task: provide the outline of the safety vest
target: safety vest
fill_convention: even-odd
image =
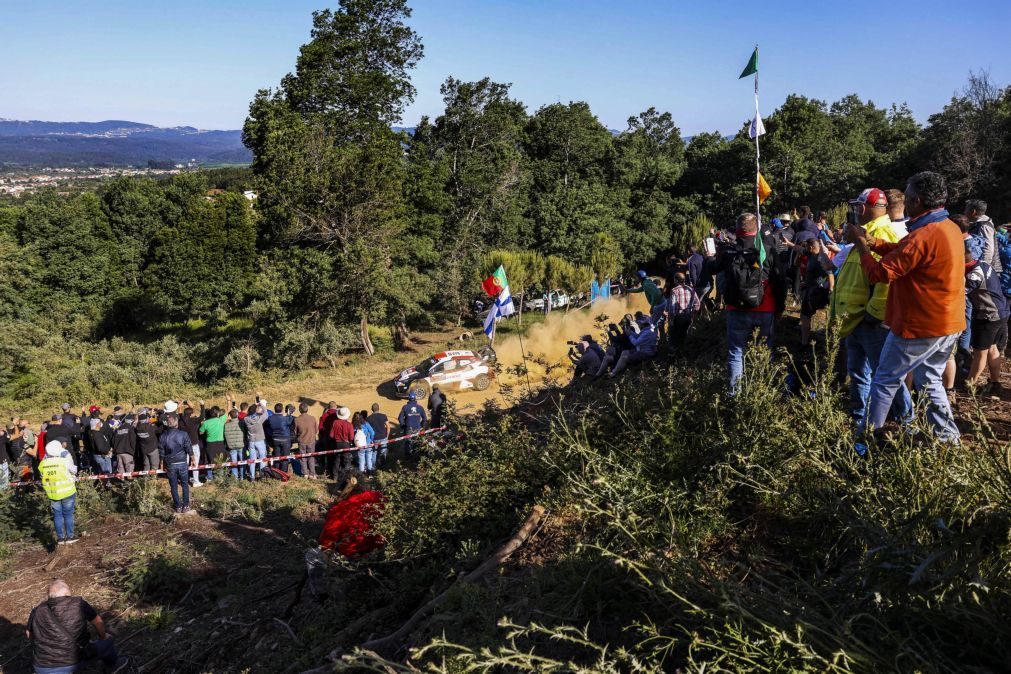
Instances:
[[[67,467],[64,459],[55,457],[48,457],[39,463],[39,471],[42,477],[43,488],[50,500],[62,500],[77,493],[74,479]]]

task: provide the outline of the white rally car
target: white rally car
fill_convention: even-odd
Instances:
[[[413,391],[419,400],[428,397],[433,385],[438,384],[441,390],[466,390],[471,389],[482,391],[488,388],[495,377],[494,365],[496,358],[494,350],[490,347],[485,347],[477,351],[455,350],[438,353],[416,366],[403,370],[394,381],[398,397],[406,398]]]

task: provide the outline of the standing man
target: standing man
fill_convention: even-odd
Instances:
[[[250,456],[249,471],[250,480],[256,480],[256,468],[264,465],[262,461],[267,455],[266,437],[264,427],[268,418],[262,403],[250,407],[251,410],[242,421],[246,432]]]
[[[141,469],[145,471],[158,470],[160,461],[157,430],[152,421],[152,414],[147,408],[143,408],[139,411],[137,424],[135,428],[139,457],[141,461]]]
[[[949,218],[944,206],[948,194],[943,176],[933,172],[921,172],[910,178],[905,191],[905,208],[910,217],[907,236],[897,243],[890,243],[869,235],[864,226],[850,225],[848,230],[863,268],[870,283],[890,283],[884,320],[890,328],[872,381],[870,403],[865,426],[873,431],[882,428],[894,399],[902,387],[902,378],[912,371],[914,388],[923,391],[928,400],[927,415],[937,438],[958,443],[959,435],[941,379],[945,364],[959,335],[966,327],[965,313],[964,242],[959,229]],[[872,252],[883,256],[876,260]]]
[[[227,413],[227,418],[222,428],[222,435],[230,463],[245,460],[244,451],[246,444],[245,432],[239,417],[240,411],[233,406]],[[240,466],[231,466],[230,472],[233,479],[240,480],[243,472]]]
[[[759,265],[760,255],[755,243],[758,232],[758,220],[755,214],[744,213],[738,217],[736,225],[736,242],[721,247],[717,260],[716,270],[724,273],[726,278],[726,316],[728,351],[729,388],[735,394],[744,371],[744,355],[755,329],[768,347],[772,348],[774,333],[774,321],[785,309],[785,289],[779,270],[773,238],[757,239],[764,248],[765,262]]]
[[[50,501],[58,544],[72,544],[79,540],[74,534],[76,498],[76,477],[78,470],[68,449],[61,441],[52,441],[46,447],[46,456],[39,465],[43,488]]]
[[[975,388],[984,369],[989,369],[989,381],[986,389],[980,391],[991,394],[1000,394],[1001,387],[1002,352],[1007,343],[1007,319],[1009,314],[999,277],[987,264],[974,258],[972,247],[966,242],[966,293],[972,305],[971,334],[972,360],[966,383],[970,390]]]
[[[291,454],[292,438],[292,429],[294,421],[293,417],[285,413],[283,403],[276,403],[274,413],[267,421],[267,425],[272,442],[274,457],[287,457]],[[278,469],[283,472],[288,472],[288,458],[282,458],[278,463]],[[300,465],[295,472],[301,472]]]
[[[0,492],[9,488],[10,478],[9,468],[15,465],[16,457],[13,452],[13,448],[9,432],[6,426],[0,425]]]
[[[316,479],[316,456],[306,456],[315,453],[317,426],[317,420],[310,414],[308,405],[304,402],[299,404],[299,414],[294,423],[294,432],[299,446],[298,453],[301,457],[301,473],[306,477]]]
[[[319,451],[332,451],[334,448],[334,442],[331,436],[332,426],[335,421],[338,407],[336,401],[330,401],[321,416],[319,423],[318,440],[316,445]],[[324,475],[336,475],[335,466],[336,456],[332,453],[322,455],[320,465],[320,472]]]
[[[416,401],[416,395],[413,390],[409,394],[409,399],[408,403],[404,405],[398,417],[398,420],[402,435],[407,435],[421,431],[424,427],[427,420],[425,410]],[[418,439],[412,439],[407,441],[405,448],[405,452],[412,453]]]
[[[968,218],[970,223],[968,232],[971,236],[979,241],[982,246],[982,253],[978,261],[989,266],[991,270],[999,276],[1003,269],[996,240],[996,229],[991,219],[986,215],[987,203],[981,199],[971,199],[966,202],[963,214]]]
[[[385,464],[388,448],[388,441],[390,433],[390,423],[387,415],[380,412],[380,407],[378,403],[374,403],[371,407],[371,413],[366,420],[371,425],[375,432],[375,439],[379,460],[379,465]]]
[[[434,384],[427,405],[430,415],[432,428],[436,428],[442,426],[442,416],[444,407],[446,400],[438,384]]]
[[[133,425],[134,419],[132,414],[124,417],[123,421],[115,420],[111,423],[113,430],[112,443],[114,454],[116,458],[116,469],[118,473],[129,473],[134,471],[135,465],[135,457],[137,446],[137,439],[136,430]]]
[[[905,214],[905,197],[903,191],[894,188],[886,190],[887,204],[887,214],[890,220],[892,230],[897,235],[899,239],[903,238],[908,232],[907,228],[908,218]]]
[[[668,306],[668,334],[670,353],[674,353],[679,350],[688,332],[695,314],[700,308],[700,302],[693,288],[683,273],[678,272],[674,276],[674,282]]]
[[[46,674],[56,673],[60,674],[78,671],[87,660],[100,659],[110,674],[114,674],[123,670],[129,662],[129,658],[119,656],[103,620],[96,610],[81,597],[71,596],[69,586],[60,578],[49,583],[47,600],[34,608],[28,617],[26,634],[33,647],[33,667],[35,672]],[[98,636],[98,641],[90,641],[87,623],[93,624]]]
[[[355,471],[357,467],[357,452],[347,451],[353,447],[355,430],[350,420],[352,415],[350,409],[345,406],[336,411],[330,430],[330,435],[334,448],[337,452],[333,466],[333,473],[335,481],[339,484],[347,480]]]
[[[871,284],[860,262],[860,255],[851,250],[847,255],[838,273],[830,304],[830,323],[838,323],[840,337],[845,338],[845,344],[851,411],[851,416],[858,427],[862,427],[866,416],[873,374],[877,369],[883,347],[890,330],[884,321],[889,285],[887,281]],[[851,219],[859,223],[870,237],[883,242],[896,243],[903,237],[895,228],[889,208],[892,201],[879,188],[868,188],[849,202]],[[897,418],[906,422],[912,415],[912,403],[908,389],[903,383],[898,390],[891,412]],[[872,258],[879,260],[881,256],[871,251]]]
[[[663,320],[666,309],[667,303],[663,292],[647,274],[644,270],[641,269],[636,272],[640,282],[638,286],[627,291],[629,294],[634,293],[644,293],[650,307],[650,321],[656,328],[658,332],[662,334],[664,330]]]
[[[179,416],[174,413],[167,413],[163,418],[166,429],[159,440],[159,449],[162,463],[167,474],[174,506],[174,512],[178,514],[185,514],[190,512],[190,487],[186,468],[191,464],[196,465],[192,453],[192,443],[188,434],[179,428]],[[182,494],[180,499],[179,488],[181,484]]]

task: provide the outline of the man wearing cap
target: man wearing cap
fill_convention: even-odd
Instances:
[[[896,243],[877,239],[859,225],[848,225],[848,236],[856,245],[850,255],[857,254],[870,284],[889,283],[884,320],[889,329],[872,382],[865,427],[875,431],[881,429],[906,374],[912,372],[914,386],[930,400],[925,413],[938,439],[957,443],[960,436],[941,380],[945,365],[959,334],[965,329],[965,249],[960,229],[949,218],[944,206],[947,199],[946,183],[940,174],[926,171],[910,177],[905,192],[905,207],[909,216],[908,235]]]
[[[353,447],[355,430],[350,421],[352,415],[349,408],[342,406],[337,410],[330,428],[330,433],[333,449],[338,450],[333,464],[333,476],[338,483],[342,482],[355,472],[357,465],[357,452],[346,451]]]
[[[664,334],[664,313],[666,310],[667,302],[663,292],[647,274],[644,270],[641,269],[636,272],[640,282],[638,286],[627,291],[629,294],[643,292],[650,306],[650,318],[651,322],[661,334]]]
[[[860,255],[849,252],[839,270],[830,302],[830,322],[838,325],[840,337],[845,339],[846,356],[852,419],[861,428],[866,416],[872,378],[878,366],[880,355],[889,331],[884,321],[888,290],[888,282],[871,283],[860,262]],[[896,243],[901,237],[892,224],[887,208],[888,202],[886,194],[878,188],[868,188],[850,202],[850,219],[863,227],[868,236],[883,242]],[[897,419],[906,420],[912,415],[912,406],[909,392],[903,384],[898,390],[891,412]],[[877,261],[881,256],[872,252],[872,257]],[[848,237],[848,242],[853,243],[852,237]]]
[[[398,420],[402,435],[406,435],[419,432],[423,429],[427,419],[426,413],[423,407],[416,402],[417,397],[414,391],[409,392],[409,401],[402,408],[398,416]],[[407,449],[413,450],[416,441],[412,440],[408,444]]]
[[[76,498],[76,485],[75,480],[78,470],[69,450],[60,440],[52,440],[45,446],[46,456],[39,464],[39,472],[41,476],[43,489],[50,500],[58,544],[72,544],[79,540],[74,534]]]

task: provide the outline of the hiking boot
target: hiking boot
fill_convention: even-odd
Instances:
[[[114,666],[108,669],[110,674],[116,674],[125,670],[128,666],[130,662],[130,658],[126,656],[120,656],[117,660]]]

